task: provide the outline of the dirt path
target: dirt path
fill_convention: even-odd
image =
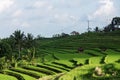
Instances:
[[[58,80],[61,76],[65,74],[66,73],[61,73],[56,75],[51,76],[53,75],[49,76],[46,76],[42,78],[36,80]]]
[[[66,73],[62,73],[60,74],[54,78],[54,80],[58,80],[59,78],[65,74]]]

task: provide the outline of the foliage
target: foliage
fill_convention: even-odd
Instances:
[[[0,42],[0,58],[6,56],[7,59],[10,59],[12,55],[12,51],[10,45],[4,42]]]
[[[17,30],[10,36],[15,42],[15,44],[14,44],[17,48],[19,55],[18,59],[19,58],[21,57],[21,50],[24,44],[23,45],[25,37],[24,32],[21,32],[21,30]]]

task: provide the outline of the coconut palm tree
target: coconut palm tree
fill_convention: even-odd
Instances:
[[[32,34],[28,33],[25,38],[25,47],[26,47],[28,52],[28,56],[30,60],[30,61],[34,59],[35,55],[35,45],[34,36]]]
[[[17,48],[19,56],[18,58],[21,58],[21,50],[23,46],[25,38],[24,32],[21,32],[21,30],[16,30],[11,36],[11,37],[15,42],[15,44],[14,44]]]
[[[26,48],[30,48],[34,46],[34,36],[32,34],[28,33],[25,38],[25,46]]]

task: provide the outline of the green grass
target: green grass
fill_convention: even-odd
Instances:
[[[93,57],[89,58],[89,64],[100,64],[103,57],[99,56],[101,57]]]
[[[91,79],[96,80],[100,80],[99,77],[93,77],[91,74],[91,69],[93,69],[97,66],[102,66],[106,64],[102,64],[101,63],[101,62],[105,62],[107,64],[110,63],[114,63],[116,69],[120,69],[119,61],[120,59],[120,53],[117,51],[110,49],[106,50],[108,51],[103,52],[99,49],[95,48],[96,49],[92,49],[88,50],[88,49],[81,53],[72,53],[73,52],[71,51],[75,52],[75,50],[71,50],[69,54],[69,50],[70,49],[55,49],[57,50],[49,49],[48,51],[46,50],[42,50],[46,52],[47,52],[46,59],[49,58],[48,60],[52,59],[50,60],[52,61],[45,61],[45,64],[40,64],[42,63],[35,65],[37,66],[25,66],[21,68],[11,69],[8,71],[10,72],[21,75],[26,80],[35,80],[39,78],[44,79],[49,78],[47,79],[51,78],[56,80],[58,77],[58,76],[60,77],[59,80],[76,80],[74,79],[81,80],[87,80]],[[60,60],[55,60],[52,53],[54,53],[54,56],[58,58]],[[59,73],[64,73],[66,74],[59,76],[61,75],[55,76]],[[109,80],[110,77],[102,77],[104,78],[100,78],[101,79],[107,79]],[[75,67],[80,64],[84,64],[82,66],[75,68]],[[51,75],[52,76],[47,76],[47,75]],[[71,61],[72,59],[73,61],[73,62]],[[74,62],[75,60],[76,64]],[[60,51],[55,51],[58,50]],[[103,55],[106,54],[108,55]],[[66,72],[69,71],[71,72]],[[97,56],[94,56],[95,55]],[[73,69],[74,68],[76,69]],[[88,78],[89,77],[91,78]]]
[[[44,64],[50,66],[63,70],[63,72],[66,71],[64,72],[69,71],[72,70],[67,68],[66,68],[62,66],[57,65],[52,63],[46,63]]]
[[[111,63],[113,64],[93,64],[85,65],[81,67],[78,67],[65,74],[58,79],[59,80],[119,80],[120,78],[119,74],[120,76],[120,64],[116,63]],[[98,66],[102,68],[103,72],[107,72],[105,73],[107,74],[102,77],[100,76],[95,76],[93,75],[94,73],[95,66],[96,68]],[[110,75],[110,71],[109,70],[113,70],[114,71],[115,69],[115,72],[117,68],[117,72],[116,76]],[[111,65],[115,65],[113,67],[109,66]],[[107,70],[108,67],[110,69]]]
[[[88,73],[89,73],[90,69],[94,68],[96,66],[100,66],[97,64],[92,65],[94,64],[90,65],[86,65],[81,67],[78,67],[72,70],[59,78],[59,80],[74,80],[75,77],[77,77],[77,80],[87,80],[83,78],[85,76],[82,76]],[[86,75],[86,77],[87,77],[87,76]]]
[[[92,56],[105,56],[99,52],[92,50],[85,50],[85,54],[86,53]]]
[[[17,76],[17,74],[22,76],[25,80],[35,80],[37,79],[28,75],[17,72],[9,70],[5,70],[6,74],[8,72],[12,74],[16,74]]]
[[[87,64],[87,60],[90,58],[75,58],[72,60],[77,61],[77,65],[82,64]]]
[[[52,70],[64,70],[59,73],[64,72],[65,72],[65,74],[61,76],[58,77],[60,77],[59,80],[100,80],[99,78],[100,77],[91,77],[91,69],[93,69],[97,66],[103,66],[106,64],[110,63],[114,63],[115,64],[117,69],[119,69],[120,65],[119,66],[120,60],[120,51],[119,53],[120,47],[120,39],[119,35],[120,31],[118,32],[100,33],[98,33],[90,32],[89,35],[87,33],[85,34],[74,36],[65,37],[61,38],[53,38],[45,39],[38,41],[39,46],[38,49],[40,48],[40,52],[36,55],[40,55],[45,53],[47,54],[45,57],[45,65],[43,64],[38,64],[40,65],[36,67],[41,67]],[[79,47],[82,47],[84,50],[84,52],[78,53],[77,51]],[[105,52],[98,48],[103,47],[107,48],[107,52],[106,50]],[[100,79],[103,80],[109,80],[108,76],[107,78],[103,79],[105,78]],[[54,77],[54,79],[52,80],[58,80],[57,77],[59,76]],[[71,71],[66,73],[65,70],[66,68],[66,71]],[[76,64],[77,66],[81,65],[79,66],[81,67],[76,67]],[[82,65],[79,64],[84,64]]]
[[[120,55],[118,54],[114,54],[116,55],[107,55],[105,59],[105,63],[109,63],[118,62],[116,61],[120,60]]]
[[[29,66],[23,66],[25,67],[21,67],[25,69],[34,71],[42,73],[48,75],[53,75],[57,73],[51,70],[45,69],[47,68],[41,68],[43,67],[39,68],[41,67]]]
[[[15,77],[3,74],[0,74],[0,80],[17,80],[17,78],[15,78]]]
[[[17,72],[31,76],[35,78],[39,78],[45,76],[45,74],[34,71],[25,69],[19,68],[14,68],[16,69],[11,69],[9,70]]]
[[[55,61],[52,63],[57,64],[63,66],[67,68],[73,69],[72,68],[74,67],[73,63],[67,60],[58,60],[60,61]]]
[[[44,69],[50,70],[56,73],[61,73],[65,71],[60,69],[59,69],[55,67],[42,64],[37,64],[37,67],[42,68],[46,68]]]
[[[65,54],[62,54],[58,53],[60,54],[56,53],[54,54],[58,59],[63,60],[70,60],[74,58],[83,58],[90,57],[90,55],[84,53],[80,53],[70,54],[69,53]]]
[[[110,48],[118,48],[118,49],[120,48],[119,43],[120,45],[120,38],[118,34],[120,34],[120,31],[118,31],[115,35],[114,32],[102,33],[96,33],[92,32],[88,34],[90,35],[86,34],[88,33],[84,34],[75,36],[71,36],[62,38],[58,38],[44,39],[40,41],[37,42],[39,43],[41,48],[50,48],[65,49],[77,49],[79,47],[89,48],[87,49],[92,48],[96,48],[102,46],[104,46]]]

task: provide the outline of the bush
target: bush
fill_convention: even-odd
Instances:
[[[28,65],[28,62],[25,60],[21,60],[18,62],[18,66],[22,66],[20,67]]]

